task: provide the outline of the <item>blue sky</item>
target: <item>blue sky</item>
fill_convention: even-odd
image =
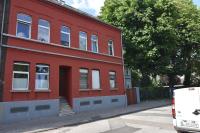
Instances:
[[[101,7],[105,4],[104,3],[105,0],[65,0],[66,3],[71,6],[81,10],[90,14],[94,16],[95,16],[99,15]],[[194,0],[192,1],[200,7],[200,0]]]
[[[65,0],[66,4],[67,4],[78,9],[79,9],[92,15],[95,16],[99,15],[101,7],[104,5],[104,1],[106,0]]]
[[[193,0],[193,2],[199,6],[200,6],[200,0]]]

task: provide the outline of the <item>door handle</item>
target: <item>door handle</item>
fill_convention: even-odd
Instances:
[[[199,115],[200,113],[200,109],[196,109],[193,113],[195,115]]]

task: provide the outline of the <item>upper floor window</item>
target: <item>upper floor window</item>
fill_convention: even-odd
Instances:
[[[14,62],[13,71],[13,78],[12,89],[15,90],[28,90],[29,82],[29,64],[21,62],[16,62],[15,64]]]
[[[87,50],[87,33],[83,32],[79,32],[79,46],[81,50]]]
[[[64,46],[70,47],[70,28],[65,26],[62,26],[61,29],[61,44]]]
[[[109,55],[114,56],[114,50],[113,41],[111,40],[109,40],[108,45],[108,51]]]
[[[16,36],[26,38],[31,38],[31,28],[32,18],[28,15],[20,13],[21,14],[17,14],[17,27]]]
[[[94,35],[92,35],[91,38],[91,42],[92,46],[91,44],[92,48],[92,52],[98,53],[98,36]]]
[[[50,25],[48,21],[41,19],[39,19],[38,32],[38,40],[39,40],[43,42],[50,42]]]

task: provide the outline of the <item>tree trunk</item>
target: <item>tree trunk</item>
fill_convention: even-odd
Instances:
[[[192,67],[191,55],[192,51],[192,47],[190,45],[188,48],[187,46],[186,55],[186,65],[185,76],[184,85],[188,87],[191,86],[191,81]]]
[[[170,99],[172,98],[173,94],[174,87],[175,83],[175,78],[176,76],[171,74],[169,76],[168,74],[169,80],[169,85],[168,83],[169,87],[169,91]]]
[[[149,75],[147,73],[143,72],[142,71],[142,75],[141,86],[145,87],[149,85],[150,81]]]

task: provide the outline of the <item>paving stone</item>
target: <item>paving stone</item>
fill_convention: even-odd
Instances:
[[[105,133],[133,133],[139,130],[140,130],[140,128],[136,128],[127,126],[120,128],[108,131],[104,132]]]

